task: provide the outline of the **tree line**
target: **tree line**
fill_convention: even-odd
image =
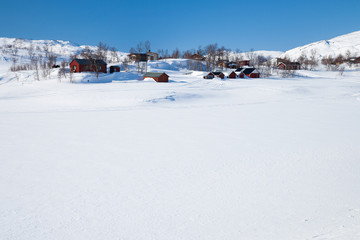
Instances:
[[[170,58],[179,59],[187,59],[186,66],[188,70],[209,71],[227,68],[227,65],[221,63],[228,62],[238,62],[245,59],[250,61],[250,65],[256,67],[263,76],[269,76],[276,68],[275,62],[271,60],[271,56],[266,56],[256,53],[254,48],[244,53],[238,49],[234,51],[223,46],[219,46],[216,42],[203,47],[199,46],[198,48],[181,51],[177,48],[171,51],[167,49],[159,49],[155,52],[159,55],[159,59],[166,59]],[[56,65],[59,69],[59,78],[66,77],[65,70],[68,63],[65,59],[60,59],[59,65],[57,65],[58,56],[52,50],[50,44],[46,44],[41,47],[35,47],[31,42],[29,46],[24,46],[22,39],[16,39],[13,44],[9,44],[0,46],[1,53],[11,56],[12,65],[10,69],[12,71],[35,70],[35,80],[45,79],[49,77],[52,69]],[[343,63],[347,63],[350,67],[352,63],[350,59],[357,56],[349,51],[344,55],[339,54],[335,57],[331,55],[323,57],[319,62],[318,54],[316,50],[312,50],[309,55],[303,54],[295,60],[300,63],[302,69],[309,70],[314,70],[320,63],[329,71],[344,71]],[[95,60],[99,59],[109,63],[120,63],[125,71],[128,71],[130,62],[128,57],[121,57],[117,49],[99,41],[98,46],[94,47],[87,46],[81,51],[68,57],[71,59],[77,58],[88,59],[96,64]],[[134,47],[130,47],[129,53],[145,53],[151,50],[151,44],[149,40],[141,41]],[[27,63],[19,64],[19,60],[22,56],[18,56],[19,49],[25,50],[29,60]],[[293,71],[289,70],[280,72],[285,76],[292,75]],[[138,69],[142,72],[146,71],[145,65],[141,66],[139,64]],[[193,59],[193,55],[203,56],[203,60]],[[291,60],[285,56],[284,59]],[[96,72],[97,77],[99,72]]]

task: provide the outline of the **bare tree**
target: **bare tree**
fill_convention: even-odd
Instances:
[[[127,73],[129,70],[129,58],[127,57],[125,57],[122,63],[124,69]]]
[[[173,51],[172,56],[172,58],[176,58],[175,59],[179,58],[180,54],[180,52],[178,48],[177,48]]]
[[[347,60],[350,60],[351,56],[351,54],[350,50],[347,50],[346,54],[345,55]]]
[[[34,48],[32,43],[30,43],[30,45],[28,49],[27,50],[30,60],[31,60],[35,57]]]
[[[346,61],[349,67],[350,67],[352,63],[351,60],[351,54],[350,50],[347,50],[346,55],[345,53],[346,57]]]
[[[136,49],[137,53],[142,53],[143,49],[144,49],[143,42],[141,41],[137,44]]]
[[[297,60],[297,62],[299,62],[303,69],[304,67],[305,71],[307,68],[306,63],[305,65],[307,58],[305,54],[306,53],[302,53]]]
[[[105,61],[106,63],[107,59],[107,53],[109,48],[108,45],[101,42],[100,41],[97,48],[97,52],[95,54],[95,58],[101,60]]]
[[[86,47],[81,51],[80,56],[81,57],[85,59],[89,59],[94,58],[94,53],[88,46],[84,46]],[[75,58],[77,57],[72,57]]]
[[[10,70],[14,72],[15,70],[16,72],[16,64],[18,60],[14,55],[12,58],[12,65]]]
[[[345,61],[343,56],[340,54],[334,59],[334,64],[339,65],[343,63],[345,62],[343,61]]]
[[[288,69],[279,70],[282,72],[280,72],[282,77],[285,78],[291,77],[294,76],[295,72],[296,71]]]
[[[344,66],[340,67],[339,66],[338,72],[339,70],[339,75],[342,76],[343,76],[343,75],[345,68]]]
[[[146,40],[144,44],[145,49],[145,53],[146,52],[150,51],[151,47],[150,41],[148,40]]]
[[[39,66],[38,61],[39,63],[39,59],[35,57],[33,57],[31,61],[31,64],[33,68],[35,71],[35,79],[38,81],[40,81]]]
[[[251,48],[250,51],[246,52],[246,56],[250,62],[250,65],[255,65],[255,52],[254,48]]]
[[[120,58],[117,51],[115,47],[112,47],[108,50],[110,50],[111,58],[110,62],[120,62]]]
[[[216,52],[218,47],[217,43],[213,44],[210,44],[205,47],[205,51],[206,57],[205,61],[206,63],[206,67],[207,71],[210,71],[214,70],[216,63]]]
[[[315,70],[315,67],[318,66],[318,60],[316,56],[317,56],[317,51],[314,49],[312,49],[311,51],[310,62],[309,60],[310,66],[310,70]]]
[[[132,46],[129,51],[129,53],[135,53],[136,51]]]
[[[62,61],[60,65],[60,67],[58,73],[58,78],[59,82],[61,82],[61,78],[63,77],[66,78],[66,62],[64,61]]]

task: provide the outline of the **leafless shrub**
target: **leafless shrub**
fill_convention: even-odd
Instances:
[[[286,78],[293,77],[295,75],[295,71],[293,70],[279,70],[280,72],[281,77]]]
[[[310,61],[309,59],[309,64],[310,70],[316,70],[314,69],[318,66],[317,51],[314,49],[312,49],[311,52]]]
[[[122,63],[124,69],[127,73],[129,70],[129,62],[130,62],[128,57],[125,57]]]
[[[145,49],[145,53],[146,52],[150,51],[151,47],[151,44],[149,40],[146,40],[144,44]]]
[[[73,83],[73,71],[69,71],[69,77],[70,83]]]
[[[339,70],[339,75],[342,76],[343,76],[345,68],[344,66],[340,67],[339,66],[338,72]]]

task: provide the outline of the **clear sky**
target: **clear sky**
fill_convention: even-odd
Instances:
[[[206,45],[215,42],[228,48],[246,51],[252,48],[256,50],[279,50],[283,51],[313,42],[360,30],[360,0],[294,0],[259,0],[255,1],[229,0],[225,1],[205,0],[117,0],[56,1],[46,0],[1,0],[0,23],[0,37],[13,37],[31,39],[43,39],[68,40],[81,44],[95,45],[100,41],[126,52],[140,41],[150,40],[153,51],[161,48],[171,50],[177,48],[184,50]]]

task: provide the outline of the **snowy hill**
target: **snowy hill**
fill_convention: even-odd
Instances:
[[[0,38],[0,70],[8,69],[14,59],[16,59],[17,63],[21,64],[29,62],[29,51],[31,48],[35,56],[39,56],[40,55],[44,57],[46,55],[46,51],[56,55],[59,60],[69,60],[71,55],[79,54],[83,50],[87,48],[93,51],[97,49],[97,46],[84,45],[80,45],[69,41],[57,40],[31,40],[15,38],[4,38]],[[120,59],[126,56],[127,53],[116,51]],[[111,55],[109,51],[108,56],[111,60]]]
[[[352,56],[356,56],[360,55],[360,31],[355,32],[336,37],[329,40],[324,40],[316,42],[303,46],[292,49],[287,51],[280,56],[281,58],[286,57],[290,58],[292,60],[296,60],[302,55],[306,55],[309,59],[313,52],[316,58],[320,60],[324,57],[330,56],[335,57],[340,54],[346,56],[348,51]]]
[[[85,48],[87,46],[81,46],[75,43],[73,43],[69,41],[55,40],[30,40],[15,38],[0,38],[0,46],[2,49],[7,47],[8,46],[11,50],[14,46],[15,47],[20,50],[19,55],[25,55],[25,53],[22,54],[22,50],[27,50],[31,45],[33,46],[35,50],[37,50],[41,52],[45,47],[49,47],[51,49],[53,53],[64,56],[70,56],[71,54],[75,54],[79,52]],[[94,48],[96,47],[89,46],[87,47]],[[4,52],[1,54],[6,55]]]

